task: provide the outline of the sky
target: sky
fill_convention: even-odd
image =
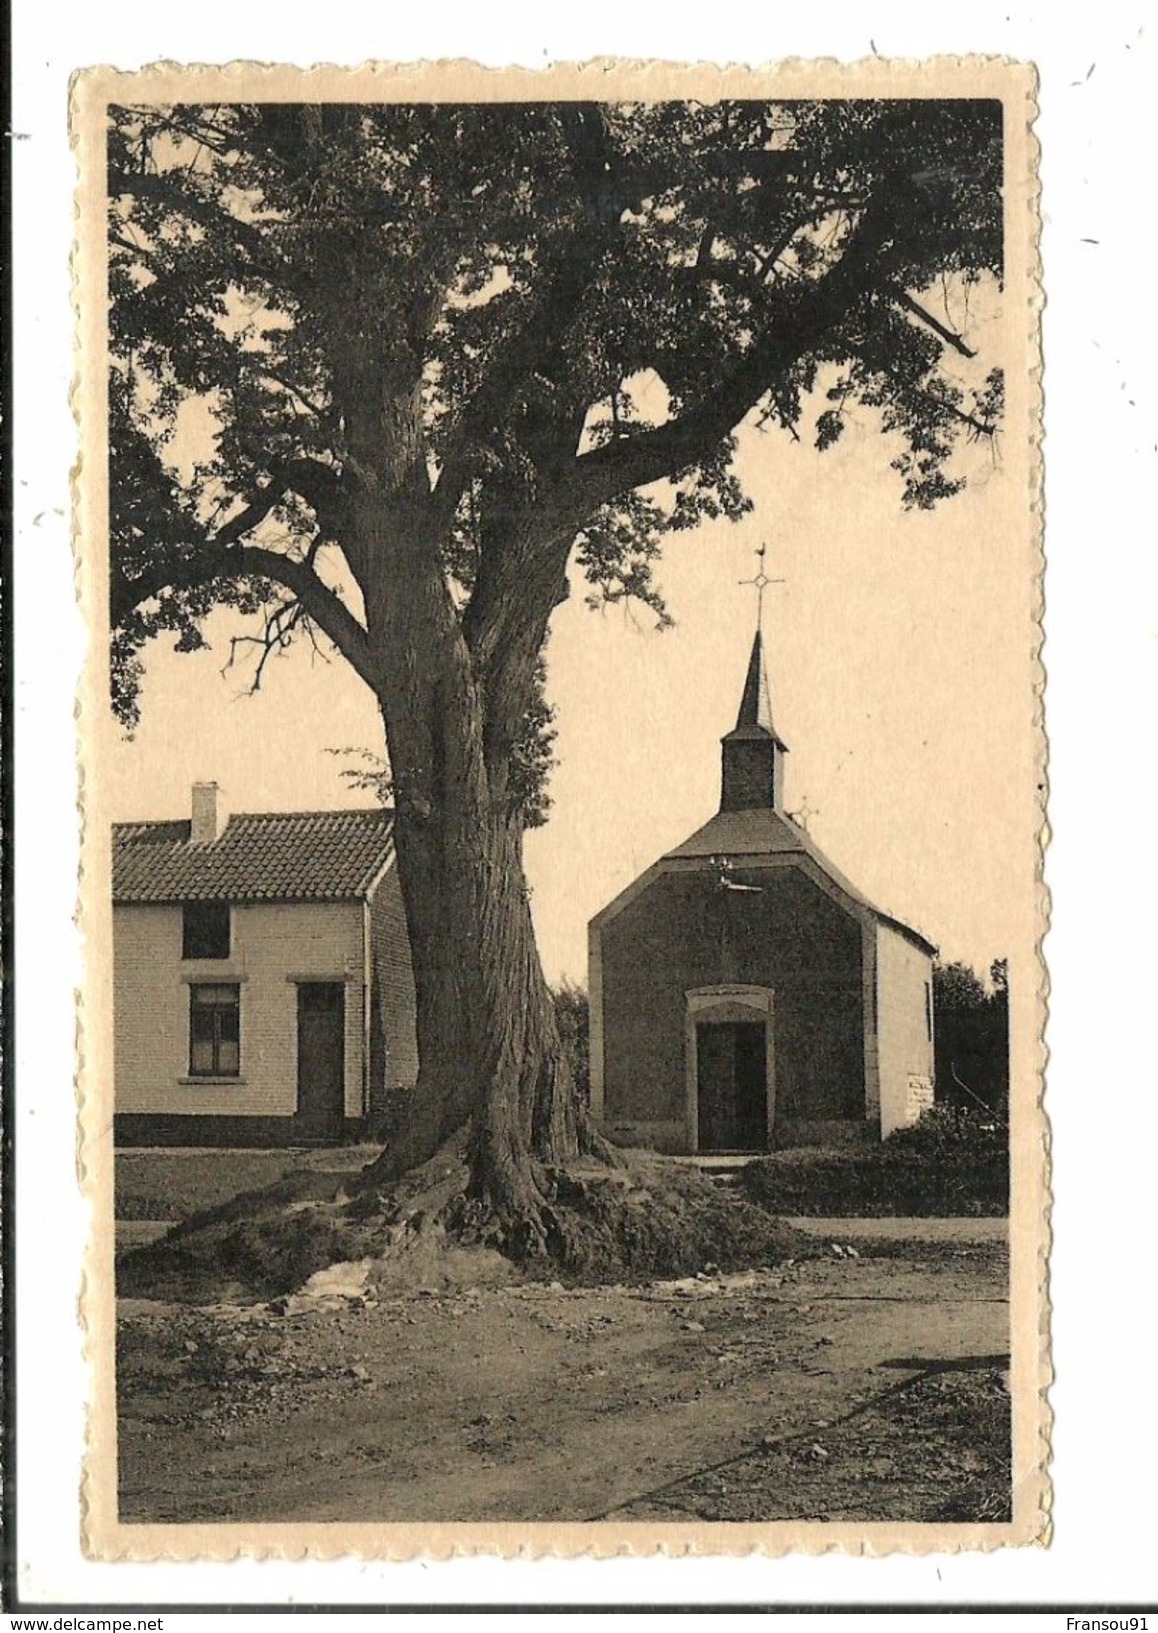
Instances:
[[[657,573],[675,627],[660,632],[648,608],[589,610],[577,575],[552,625],[546,658],[558,732],[549,823],[527,837],[525,860],[547,978],[586,981],[586,922],[638,873],[709,818],[719,806],[719,738],[733,725],[756,620],[756,548],[768,545],[767,572],[786,581],[765,591],[764,621],[777,728],[788,744],[785,808],[805,812],[811,837],[872,901],[927,933],[947,960],[962,958],[982,971],[1024,937],[1035,871],[1035,568],[1015,390],[1010,428],[997,446],[973,445],[959,456],[968,487],[930,513],[902,511],[899,478],[887,466],[896,451],[863,409],[835,448],[823,453],[777,429],[741,428],[737,465],[755,508],[741,523],[715,522],[671,539]],[[193,780],[218,781],[223,811],[331,808],[368,801],[342,778],[345,748],[381,750],[382,739],[370,693],[337,657],[327,664],[303,646],[269,663],[261,692],[249,695],[246,658],[226,669],[235,622],[221,613],[209,624],[212,651],[181,656],[155,642],[147,653],[142,722],[132,740],[112,730],[100,768],[114,821],[185,815]],[[971,329],[987,368],[1001,348],[1002,320],[996,309],[975,316]]]

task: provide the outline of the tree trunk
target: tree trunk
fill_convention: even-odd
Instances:
[[[540,1182],[540,1166],[564,1164],[593,1145],[578,1098],[535,943],[516,823],[494,819],[476,825],[468,813],[452,809],[426,819],[400,808],[396,814],[395,837],[415,975],[420,1073],[401,1139],[374,1164],[377,1176],[392,1177],[428,1159],[454,1132],[469,1127],[471,1195],[506,1222],[519,1221],[542,1243],[544,1194]]]
[[[484,715],[468,652],[455,634],[455,661],[432,668],[429,688],[408,671],[409,695],[403,712],[394,696],[382,701],[395,790],[395,842],[415,975],[419,1076],[402,1134],[368,1171],[367,1182],[394,1177],[428,1159],[454,1132],[469,1129],[470,1198],[531,1249],[546,1247],[549,1224],[542,1169],[603,1148],[591,1130],[578,1097],[536,945],[522,860],[522,821],[487,772]]]
[[[542,1165],[565,1163],[595,1143],[580,1107],[537,951],[522,863],[522,818],[509,796],[508,777],[513,733],[531,705],[535,657],[542,644],[562,569],[546,576],[516,571],[527,539],[515,533],[505,554],[515,578],[489,642],[477,631],[472,645],[449,591],[422,449],[420,380],[411,377],[389,392],[363,390],[357,358],[343,357],[347,437],[362,476],[352,499],[348,555],[363,592],[374,685],[385,727],[394,793],[396,851],[415,976],[419,1074],[403,1136],[367,1172],[367,1183],[396,1176],[428,1159],[451,1134],[469,1128],[471,1200],[539,1248],[547,1246],[548,1219]]]

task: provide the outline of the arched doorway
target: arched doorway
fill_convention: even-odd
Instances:
[[[754,1152],[770,1150],[775,1107],[774,1078],[774,996],[771,988],[731,984],[697,989],[687,993],[685,1041],[689,1149],[697,1153]]]

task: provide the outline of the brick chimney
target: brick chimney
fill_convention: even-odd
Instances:
[[[214,782],[198,782],[192,786],[192,814],[190,839],[193,843],[202,844],[212,843],[218,836],[218,785]]]

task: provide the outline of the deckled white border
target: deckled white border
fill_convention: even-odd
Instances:
[[[82,1021],[81,1111],[83,1179],[97,1211],[83,1313],[94,1380],[84,1491],[85,1548],[100,1559],[227,1560],[240,1556],[333,1559],[344,1554],[400,1560],[481,1553],[610,1557],[850,1552],[868,1555],[992,1549],[1041,1542],[1048,1536],[1047,1426],[1044,1393],[1049,1380],[1045,1303],[1045,1131],[1039,1108],[1044,976],[1014,989],[1011,1036],[1013,1154],[1010,1288],[1013,1418],[1013,1514],[1009,1524],[821,1523],[798,1520],[759,1524],[625,1522],[512,1524],[119,1524],[116,1515],[116,1422],[113,1372],[111,1074],[111,955],[103,778],[109,736],[104,656],[107,593],[105,457],[105,130],[109,103],[215,99],[359,101],[376,95],[394,100],[793,96],[983,96],[1000,98],[1004,106],[1006,284],[1003,341],[1010,349],[1005,457],[1012,482],[1024,484],[1017,521],[1003,545],[1016,553],[1027,578],[1040,572],[1040,494],[1036,150],[1034,141],[1035,75],[1026,65],[988,57],[899,62],[877,56],[852,64],[791,61],[760,69],[602,60],[548,71],[492,70],[468,62],[299,68],[232,62],[223,68],[159,64],[133,75],[98,67],[75,77],[70,112],[79,173],[76,273],[79,318],[76,411],[83,431],[75,510],[82,606],[96,649],[79,696],[86,838],[82,853],[82,925],[89,942]],[[1034,938],[1044,927],[1044,900],[1031,881],[1041,810],[1027,801],[1017,842],[1025,878],[1018,932],[1009,949],[1015,968],[1032,970]],[[1045,743],[1037,739],[1030,782],[1044,791]]]
[[[1140,398],[1144,390],[1126,361],[1131,343],[1136,356],[1139,336],[1129,297],[1141,294],[1118,254],[1116,273],[1125,282],[1084,289],[1077,242],[1079,224],[1129,234],[1136,211],[1129,143],[1120,137],[1121,122],[1140,86],[1136,78],[1112,79],[1103,60],[1093,93],[1061,103],[1072,79],[1080,79],[1100,48],[1092,37],[1096,29],[1122,62],[1124,45],[1136,36],[1136,25],[1100,9],[1096,18],[1081,20],[1080,41],[1043,39],[1038,29],[1004,28],[997,9],[978,5],[966,16],[947,18],[938,39],[935,17],[886,33],[890,8],[885,6],[877,42],[880,48],[912,55],[933,47],[968,47],[1036,56],[1044,68],[1047,209],[1057,216],[1058,205],[1050,200],[1050,131],[1056,136],[1058,154],[1067,154],[1070,180],[1080,188],[1087,147],[1100,136],[1104,158],[1097,187],[1084,192],[1085,216],[1071,218],[1072,233],[1060,244],[1057,280],[1047,264],[1047,281],[1054,306],[1077,287],[1086,299],[1071,301],[1067,318],[1073,338],[1067,350],[1062,334],[1057,351],[1080,359],[1091,343],[1086,324],[1098,297],[1107,371],[1091,370],[1082,395],[1055,363],[1049,376],[1051,411],[1057,389],[1060,464],[1053,467],[1055,538],[1072,549],[1074,565],[1058,564],[1059,604],[1051,587],[1051,727],[1055,800],[1054,822],[1066,839],[1060,813],[1072,799],[1074,848],[1054,852],[1076,896],[1094,876],[1075,853],[1079,835],[1084,856],[1091,855],[1095,834],[1135,865],[1119,899],[1123,909],[1114,925],[1113,958],[1098,959],[1103,937],[1059,930],[1051,940],[1056,1024],[1055,1057],[1062,1038],[1072,1054],[1055,1064],[1054,1085],[1062,1081],[1054,1109],[1059,1149],[1065,1145],[1066,1081],[1082,1114],[1081,1134],[1070,1122],[1071,1152],[1081,1144],[1106,1158],[1102,1191],[1094,1165],[1085,1177],[1089,1224],[1118,1215],[1112,1242],[1089,1257],[1089,1278],[1077,1287],[1078,1253],[1055,1267],[1055,1297],[1064,1292],[1063,1264],[1072,1296],[1059,1313],[1059,1343],[1067,1325],[1074,1358],[1067,1387],[1064,1368],[1057,1400],[1064,1417],[1066,1387],[1080,1438],[1081,1356],[1091,1372],[1087,1406],[1096,1400],[1115,1483],[1074,1473],[1069,1488],[1069,1546],[1064,1527],[1050,1556],[1000,1556],[985,1563],[959,1559],[935,1571],[933,1562],[883,1561],[866,1567],[855,1561],[783,1561],[774,1566],[776,1598],[850,1598],[997,1598],[1026,1594],[1038,1600],[1063,1594],[1108,1600],[1140,1594],[1151,1580],[1141,1484],[1146,1472],[1142,1459],[1135,1464],[1138,1484],[1133,1494],[1122,1482],[1138,1439],[1129,1433],[1132,1389],[1145,1380],[1137,1366],[1123,1368],[1107,1389],[1106,1361],[1129,1353],[1132,1332],[1140,1340],[1150,1312],[1137,1298],[1106,1299],[1104,1292],[1136,1292],[1139,1265],[1130,1263],[1131,1245],[1149,1237],[1120,1212],[1132,1184],[1139,1199],[1147,1193],[1140,1159],[1153,1149],[1153,1103],[1133,1093],[1127,1139],[1107,1140],[1105,1119],[1096,1114],[1115,1097],[1128,1098],[1138,1079],[1139,1047],[1151,1008],[1138,933],[1132,962],[1125,902],[1147,886],[1136,865],[1154,812],[1143,796],[1153,788],[1153,773],[1131,752],[1142,693],[1113,692],[1111,683],[1125,672],[1141,683],[1149,673],[1138,641],[1141,613],[1136,579],[1107,581],[1091,570],[1095,548],[1112,555],[1119,540],[1128,540],[1133,526],[1138,558],[1120,554],[1116,559],[1135,571],[1146,535],[1126,510],[1109,536],[1097,524],[1114,488],[1112,470],[1121,471],[1133,445],[1149,446],[1138,411],[1128,412],[1124,394],[1116,414],[1118,379],[1109,376],[1116,344],[1123,382]],[[22,1168],[31,1220],[46,1193],[58,1197],[51,1236],[25,1234],[22,1333],[46,1386],[38,1419],[33,1400],[22,1413],[29,1426],[21,1477],[29,1496],[19,1545],[22,1556],[32,1555],[28,1589],[44,1597],[93,1602],[99,1599],[227,1598],[275,1596],[270,1568],[242,1567],[219,1571],[166,1569],[163,1588],[155,1571],[139,1568],[87,1568],[66,1552],[76,1536],[59,1470],[70,1466],[68,1451],[75,1416],[69,1379],[73,1275],[67,1271],[67,1255],[54,1261],[48,1251],[83,1221],[81,1208],[69,1204],[60,1179],[69,1177],[71,1139],[60,1140],[60,1110],[41,1090],[52,1078],[54,1062],[69,1055],[68,988],[76,973],[76,961],[69,962],[66,907],[74,848],[68,836],[73,792],[71,758],[62,758],[61,722],[69,715],[78,631],[70,615],[68,569],[61,570],[61,529],[50,509],[63,498],[59,471],[70,434],[51,392],[61,352],[52,326],[59,316],[59,239],[50,226],[40,242],[23,241],[25,293],[17,292],[23,314],[40,310],[43,327],[38,335],[27,318],[18,325],[18,347],[36,340],[36,378],[27,391],[45,407],[35,418],[39,459],[32,489],[17,500],[26,521],[39,511],[49,512],[38,533],[30,535],[40,554],[23,560],[18,588],[26,589],[32,609],[52,604],[51,634],[19,656],[25,684],[18,699],[18,725],[39,769],[20,786],[26,834],[35,822],[39,844],[31,841],[21,853],[24,910],[20,954],[22,982],[22,1046],[29,1043],[35,1025],[36,1051],[22,1047],[31,1068],[20,1080],[29,1097],[21,1103]],[[230,15],[228,35],[221,33],[226,11],[201,4],[193,16],[166,20],[169,32],[141,49],[116,44],[116,25],[141,28],[162,19],[121,7],[118,18],[91,19],[90,48],[79,16],[64,31],[46,7],[41,20],[59,39],[30,26],[34,9],[26,4],[16,24],[17,45],[26,51],[17,88],[16,129],[31,128],[48,151],[48,174],[53,175],[52,134],[63,108],[61,48],[75,54],[70,62],[113,57],[126,65],[160,54],[204,59],[214,53],[204,40],[216,30],[229,40],[230,53],[269,55],[269,39],[249,40],[244,31],[251,18]],[[605,1598],[623,1594],[631,1582],[643,1596],[676,1598],[726,1592],[729,1597],[764,1598],[770,1591],[769,1575],[755,1562],[733,1561],[720,1574],[700,1562],[662,1565],[658,1572],[615,1563],[601,1568],[597,1585],[583,1568],[490,1568],[484,1561],[440,1568],[436,1574],[420,1568],[396,1568],[379,1576],[371,1594],[420,1599],[450,1596],[546,1599],[559,1595]],[[786,18],[777,22],[778,39],[732,46],[727,55],[757,59],[783,50],[856,52],[863,47],[863,28],[833,28],[817,39],[815,21]],[[474,42],[467,28],[455,38],[425,36],[407,50],[391,39],[391,54],[405,56],[465,51],[495,60],[537,60],[535,51],[506,45],[492,14]],[[306,61],[322,55],[355,60],[383,47],[362,34],[352,44],[332,6],[326,10],[327,36],[278,50]],[[335,1597],[340,1579],[356,1594],[374,1572],[309,1567],[289,1574],[296,1597]],[[624,27],[600,30],[588,9],[586,43],[556,47],[558,55],[589,55],[594,48],[638,55],[657,48],[657,39],[624,38]],[[677,18],[666,20],[664,54],[698,57],[724,54],[726,18],[708,18],[701,39],[680,43]],[[1081,1223],[1076,1183],[1068,1203],[1064,1187],[1059,1200],[1059,1227],[1070,1204],[1071,1231]],[[1101,997],[1117,1017],[1113,1028],[1091,1026]],[[1110,801],[1099,822],[1087,815],[1087,791]],[[1123,639],[1115,646],[1104,634],[1107,611],[1120,626]],[[32,72],[32,58],[48,57],[48,75]],[[1134,1031],[1121,997],[1133,998]],[[54,83],[58,94],[51,108],[43,88]],[[61,203],[55,183],[40,198]],[[1109,311],[1104,303],[1115,292],[1123,298]],[[1068,742],[1071,781],[1067,784],[1064,751]],[[1079,1340],[1083,1323],[1089,1323],[1085,1350]],[[1065,1435],[1059,1436],[1059,1459],[1065,1458]],[[1071,1009],[1062,1008],[1067,979]],[[1136,152],[1145,151],[1139,123]],[[25,425],[34,423],[25,398]],[[63,630],[66,641],[64,662],[59,655]],[[1092,509],[1088,490],[1100,494]],[[54,1442],[49,1431],[59,1428],[62,1437]],[[980,1578],[972,1565],[987,1566]],[[181,33],[193,24],[193,38]],[[49,1129],[43,1140],[35,1129]],[[33,1295],[42,1314],[34,1314]]]

